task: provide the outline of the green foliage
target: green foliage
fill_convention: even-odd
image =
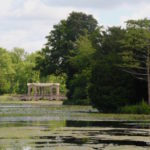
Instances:
[[[59,24],[55,25],[54,28],[47,37],[47,43],[45,47],[39,54],[37,58],[37,68],[39,68],[42,75],[46,76],[52,74],[58,75],[62,74],[66,74],[66,81],[67,95],[69,100],[64,103],[79,103],[75,101],[80,101],[79,104],[86,100],[91,100],[93,106],[104,112],[115,112],[119,111],[120,107],[130,104],[135,104],[141,96],[146,95],[142,88],[143,86],[145,90],[145,83],[138,83],[136,79],[135,79],[123,70],[122,66],[125,65],[125,60],[132,63],[132,68],[136,66],[141,67],[139,61],[134,58],[137,52],[129,50],[134,50],[135,46],[140,48],[145,50],[146,49],[139,44],[146,43],[143,40],[143,36],[148,36],[141,28],[145,28],[145,24],[148,27],[149,24],[147,20],[141,21],[135,21],[131,20],[127,22],[127,29],[122,29],[119,27],[115,27],[109,28],[105,31],[98,27],[97,22],[91,15],[87,15],[83,13],[72,12],[66,20],[61,20]],[[142,91],[140,96],[136,94],[136,90]],[[136,43],[137,38],[139,42]],[[142,39],[140,42],[140,38]]]
[[[70,63],[73,67],[77,68],[78,72],[79,72],[84,68],[89,68],[90,65],[92,61],[92,56],[95,52],[95,50],[92,45],[92,43],[90,39],[90,36],[87,34],[83,35],[85,36],[80,36],[78,40],[75,43],[76,47],[71,51],[72,56],[68,57],[70,58],[69,61]]]
[[[112,65],[115,63],[112,59],[112,56],[108,56],[110,57],[108,58],[105,57],[105,61],[104,59],[102,63],[102,61],[93,67],[92,75],[91,84],[89,91],[90,97],[92,101],[93,106],[97,108],[99,111],[104,112],[117,112],[119,107],[132,102],[129,101],[133,98],[130,96],[135,94],[134,93],[133,80],[132,79],[128,74],[121,71],[115,66]]]
[[[36,53],[28,54],[24,51],[24,49],[19,48],[15,48],[10,52],[4,49],[0,48],[0,88],[0,94],[9,93],[26,93],[27,89],[27,83],[30,82],[38,82],[39,80],[39,71],[36,71],[32,69],[35,67],[35,63]]]
[[[11,92],[10,91],[11,83],[13,79],[15,72],[14,67],[13,69],[13,64],[10,56],[8,52],[4,49],[0,48],[0,94],[7,93]]]
[[[97,26],[97,22],[93,17],[92,15],[87,15],[83,13],[73,12],[72,12],[66,20],[61,20],[58,24],[53,26],[53,29],[47,37],[47,42],[46,46],[40,53],[41,56],[38,57],[37,62],[37,67],[39,66],[41,69],[41,73],[45,75],[47,75],[53,73],[57,74],[62,73],[73,74],[74,70],[74,68],[71,68],[69,64],[68,63],[68,57],[72,56],[71,55],[70,51],[74,49],[75,44],[73,43],[78,39],[80,35],[85,35],[85,31],[88,31],[86,32],[90,33],[94,32]],[[42,67],[42,68],[40,67],[41,65]]]
[[[61,89],[60,87],[61,93],[67,94],[66,93],[66,84],[65,86],[66,77],[65,75],[57,76],[52,75],[41,78],[40,79],[40,74],[39,70],[35,70],[36,60],[39,55],[37,52],[29,54],[24,51],[24,49],[19,48],[15,48],[11,51],[10,52],[4,49],[0,48],[0,90],[0,94],[10,93],[14,93],[23,94],[27,93],[27,83],[38,82],[57,82],[61,84]]]
[[[79,95],[80,90],[87,87],[88,79],[89,78],[84,75],[79,75],[82,74],[82,69],[86,70],[91,60],[89,56],[94,52],[91,43],[88,36],[96,34],[95,32],[98,28],[96,19],[94,19],[92,15],[88,15],[80,12],[72,12],[66,20],[62,20],[56,25],[54,25],[53,29],[47,37],[47,42],[45,47],[40,53],[39,51],[39,55],[37,58],[37,64],[36,68],[40,68],[41,75],[46,76],[52,74],[60,75],[61,74],[66,74],[67,78],[66,79],[67,95],[69,99],[75,98],[82,98],[86,99],[87,97],[87,89],[85,94],[84,90],[81,91]],[[76,85],[78,84],[77,82],[82,80],[84,76],[85,82],[83,87]],[[81,96],[82,91],[83,92],[82,97]]]
[[[124,47],[124,51],[122,53],[122,58],[123,62],[122,67],[125,71],[133,75],[138,79],[142,80],[147,81],[147,87],[150,87],[150,71],[149,73],[150,67],[150,43],[149,45],[150,39],[150,20],[146,19],[142,19],[138,20],[131,20],[127,21],[127,27],[125,37],[122,41],[122,46]],[[148,88],[148,101],[150,105],[150,88]]]
[[[119,68],[118,69],[118,65],[122,62],[120,57],[119,54],[122,50],[121,46],[119,42],[123,37],[124,39],[124,30],[114,27],[110,28],[104,33],[102,45],[97,50],[94,57],[94,61],[92,68],[91,82],[89,90],[89,94],[92,102],[92,105],[102,112],[117,112],[120,107],[126,105],[124,104],[132,103],[131,99],[134,99],[135,94],[133,81],[132,77],[125,73]]]
[[[127,69],[127,68],[131,70],[132,68],[132,73],[135,75],[137,75],[141,73],[146,74],[146,67],[148,62],[147,61],[148,56],[149,58],[150,47],[149,49],[150,33],[150,20],[144,19],[140,20],[131,20],[127,21],[127,27],[125,35],[125,37],[121,42],[124,49],[124,50],[122,53],[122,57],[124,64],[123,62],[123,67]]]
[[[66,94],[67,93],[66,84],[65,85],[66,81],[66,75],[64,74],[60,76],[52,75],[51,75],[44,77],[42,77],[40,81],[46,83],[50,83],[48,82],[53,83],[60,83],[60,91],[62,94]]]
[[[150,114],[150,106],[143,100],[140,104],[128,106],[122,107],[120,111],[121,113],[132,114]]]
[[[70,98],[73,99],[84,99],[82,100],[88,99],[88,93],[89,81],[91,74],[92,54],[93,55],[95,51],[95,50],[92,45],[92,43],[90,40],[88,35],[87,34],[84,36],[80,36],[76,43],[75,42],[76,47],[73,51],[72,49],[72,55],[69,60],[71,66],[76,69],[76,73],[74,73],[73,77],[70,79],[68,84],[69,88],[73,91],[70,92],[71,94]]]
[[[32,69],[35,67],[35,63],[36,53],[28,54],[22,49],[18,48],[16,48],[9,54],[11,55],[14,68],[14,69],[16,73],[12,82],[11,91],[14,93],[26,93],[27,91],[27,83],[30,82],[38,82],[39,80],[39,72]]]

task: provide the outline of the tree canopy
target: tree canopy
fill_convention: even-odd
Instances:
[[[124,71],[125,71],[137,77],[138,79],[147,81],[148,93],[148,102],[150,105],[150,20],[146,19],[141,19],[143,20],[131,20],[127,21],[127,26],[126,33],[125,37],[122,42],[123,44],[124,50],[122,54],[123,62],[124,62],[122,66],[124,67]]]
[[[75,56],[79,57],[78,52],[80,52],[75,50],[77,45],[76,41],[81,37],[79,36],[83,36],[87,34],[92,35],[97,30],[98,26],[97,20],[93,18],[93,16],[92,15],[88,15],[84,13],[78,12],[72,12],[66,20],[61,20],[58,24],[53,27],[54,28],[46,38],[47,38],[47,42],[45,48],[44,47],[40,53],[40,55],[37,59],[37,68],[41,68],[41,73],[45,75],[52,74],[56,74],[56,75],[66,73],[67,77],[66,85],[69,90],[68,91],[68,97],[71,98],[73,94],[72,92],[74,92],[68,87],[71,87],[71,82],[70,82],[73,78],[74,74],[80,69],[78,67],[72,64],[71,60],[70,62],[70,57]],[[85,52],[82,52],[82,56],[83,54]]]
[[[147,70],[147,65],[144,66],[141,62],[141,56],[145,58],[145,52],[147,52],[147,48],[149,40],[149,22],[147,19],[141,20],[129,20],[125,29],[123,29],[120,27],[111,27],[106,29],[101,26],[99,26],[97,20],[93,16],[78,12],[72,12],[67,19],[61,20],[58,24],[54,25],[53,29],[46,38],[47,38],[47,42],[44,48],[40,51],[36,61],[37,63],[36,67],[40,69],[41,76],[45,75],[54,74],[56,75],[65,74],[66,78],[66,84],[68,101],[75,104],[76,103],[85,103],[86,100],[88,104],[90,103],[101,111],[107,112],[108,111],[119,111],[119,109],[125,105],[129,105],[134,104],[142,100],[142,98],[147,99],[147,95],[145,91],[146,87],[145,82],[137,80],[134,76],[129,74],[129,67],[137,71],[137,67],[143,68],[145,66]],[[144,74],[144,70],[137,73]],[[141,91],[137,95],[136,91]],[[143,61],[147,63],[146,59]]]

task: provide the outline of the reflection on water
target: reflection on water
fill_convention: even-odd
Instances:
[[[139,122],[133,121],[67,121],[66,124],[68,127],[75,127],[73,126],[78,127],[111,127],[118,128],[116,127],[121,128],[149,128],[150,130],[150,122],[146,121],[147,122],[141,121],[137,121]]]
[[[83,107],[47,106],[40,106],[21,105],[21,107],[18,105],[12,107],[9,105],[2,105],[0,111],[0,150],[44,150],[48,149],[53,150],[79,150],[97,150],[124,150],[135,150],[146,150],[150,149],[150,121],[131,121],[103,120],[98,119],[97,114],[96,117],[92,114],[91,117],[89,112],[96,112],[90,107]]]

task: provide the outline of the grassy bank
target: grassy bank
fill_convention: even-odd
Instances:
[[[46,105],[62,105],[62,101],[56,101],[42,100],[34,101],[36,100],[29,101],[25,101],[21,100],[17,99],[19,100],[14,99],[14,95],[1,95],[0,98],[0,103],[7,104],[39,104],[43,105],[41,104]]]
[[[96,112],[97,111],[91,107],[93,106],[89,106],[69,105],[62,105],[62,101],[49,101],[45,100],[35,101],[28,101],[14,100],[11,95],[2,95],[4,96],[0,96],[0,107],[2,107],[0,110],[0,117],[19,116],[42,116],[47,115],[45,116],[50,116],[54,117],[55,113],[55,111],[59,111],[60,118],[62,117],[63,119],[65,112],[69,117],[74,118],[80,118],[82,115],[82,118],[86,119],[95,120],[129,120],[127,121],[133,120],[138,121],[142,120],[146,120],[150,121],[150,115],[148,114],[136,114],[136,112],[137,108],[141,109],[146,111],[147,106],[143,103],[141,108],[141,104],[139,108],[138,104],[135,108],[135,106],[127,106],[122,110],[124,114],[108,114]],[[26,104],[37,106],[39,106],[42,108],[38,110],[37,110],[36,106],[35,108],[26,107]],[[5,108],[2,108],[6,106],[6,108],[8,105],[7,112]],[[10,107],[13,105],[13,108]],[[19,107],[23,105],[23,107]],[[68,113],[69,111],[69,115]]]

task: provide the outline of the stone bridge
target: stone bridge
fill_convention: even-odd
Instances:
[[[65,100],[66,98],[66,96],[61,94],[60,93],[60,84],[58,83],[29,83],[27,84],[28,88],[28,94],[25,99],[28,100],[33,100],[31,99],[38,100],[43,100],[41,99],[50,100]]]

